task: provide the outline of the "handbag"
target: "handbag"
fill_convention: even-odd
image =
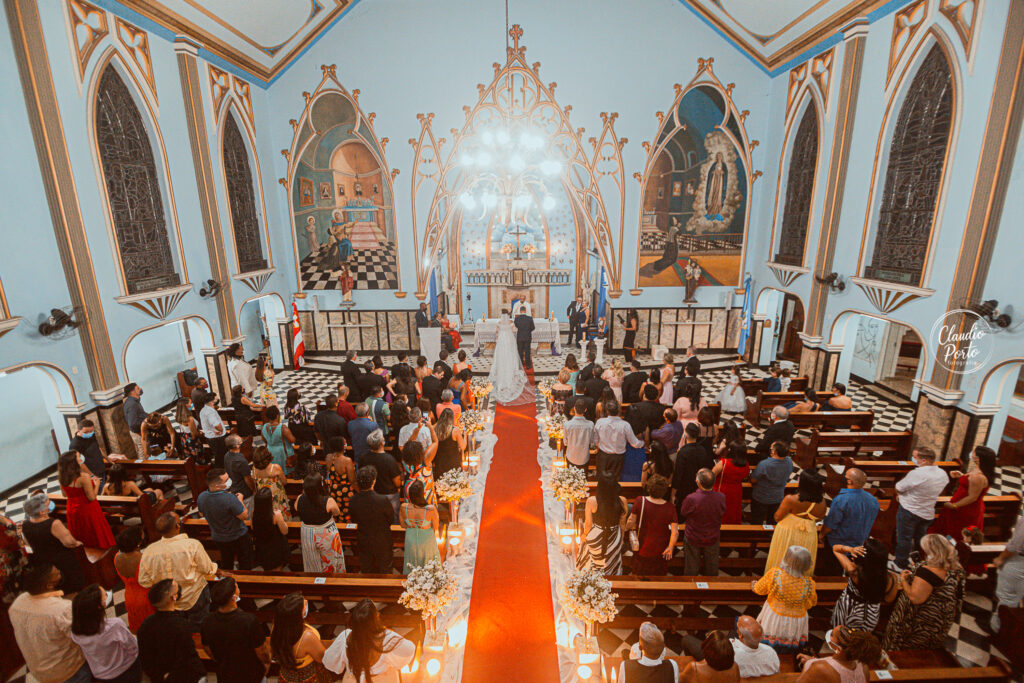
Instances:
[[[643,515],[645,507],[644,503],[645,499],[641,496],[641,508],[639,521],[637,527],[629,532],[629,541],[631,549],[634,553],[638,552],[640,547],[639,536],[639,529],[642,525]]]

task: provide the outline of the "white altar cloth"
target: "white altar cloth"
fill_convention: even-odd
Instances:
[[[534,318],[535,329],[532,334],[532,340],[534,344],[540,344],[551,343],[551,355],[561,355],[559,336],[559,324],[557,320],[551,320],[544,318]],[[496,338],[498,319],[488,319],[475,322],[474,329],[474,353],[478,355],[484,344],[496,342]]]

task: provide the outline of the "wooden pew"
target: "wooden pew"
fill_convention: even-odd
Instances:
[[[140,496],[97,496],[97,500],[116,534],[124,519],[137,517],[141,519],[143,529],[149,542],[159,539],[160,535],[156,530],[155,523],[157,518],[165,512],[174,510],[176,502],[174,499],[165,499],[156,503],[150,503],[149,497],[145,493]],[[52,493],[47,495],[56,506],[53,514],[62,518],[66,518],[66,499],[63,493]]]
[[[387,575],[356,574],[324,575],[319,573],[246,571],[236,570],[224,573],[235,578],[242,596],[255,599],[280,599],[293,592],[301,592],[307,600],[328,603],[354,602],[367,598],[377,602],[396,603],[404,590],[405,576],[397,574]]]
[[[741,379],[740,386],[743,390],[746,396],[755,396],[759,391],[763,391],[767,377],[764,378],[751,378]],[[807,387],[809,379],[805,376],[791,377],[789,392],[803,392]]]
[[[638,496],[643,495],[643,490],[640,482],[620,482],[620,495],[625,497],[629,503]],[[751,498],[752,483],[744,482],[742,486],[744,502],[749,502]],[[797,492],[797,485],[794,481],[786,484],[786,494],[791,494]],[[596,481],[587,481],[588,489],[592,496],[596,491]]]
[[[791,413],[789,419],[797,429],[826,428],[841,428],[870,431],[873,425],[874,413],[870,411],[819,411],[804,413]]]
[[[839,458],[839,463],[826,465],[825,469],[826,475],[825,492],[834,499],[839,490],[846,487],[845,474],[846,469],[853,467],[861,470],[866,474],[868,482],[876,482],[880,488],[894,488],[895,482],[901,479],[914,469],[915,465],[911,461],[883,460],[855,460],[849,457]],[[962,463],[955,461],[939,461],[934,464],[949,473],[962,467]]]
[[[881,678],[876,671],[871,671],[868,678],[870,682],[888,680],[927,683],[952,680],[974,683],[1007,683],[1012,680],[1010,669],[1000,660],[993,658],[990,666],[982,667],[904,668],[888,671],[886,678]],[[791,683],[799,679],[800,674],[796,672],[776,674],[772,676],[748,678],[743,679],[744,683]]]
[[[192,494],[192,501],[188,507],[195,507],[195,502],[201,492],[207,489],[205,478],[206,473],[211,467],[196,464],[192,458],[183,459],[120,461],[128,473],[134,477],[140,476],[147,479],[152,476],[170,476],[176,478],[183,478],[187,480]]]
[[[867,457],[876,452],[881,452],[889,460],[904,461],[910,459],[913,433],[909,431],[896,432],[847,431],[829,432],[813,429],[808,437],[798,436],[794,439],[794,462],[804,469],[814,469],[819,462],[829,462],[822,457],[824,451],[837,457]]]
[[[984,496],[985,510],[983,524],[983,532],[986,538],[995,541],[1009,540],[1020,511],[1021,501],[1020,495],[993,496]],[[880,510],[871,531],[871,535],[886,544],[890,552],[894,549],[897,505],[895,500],[880,500]],[[940,513],[943,503],[950,501],[950,497],[944,496],[939,498],[936,507],[936,515]]]
[[[805,398],[803,391],[770,392],[759,390],[755,393],[747,395],[745,416],[748,422],[757,427],[763,427],[762,421],[774,407],[781,406],[791,402],[802,402]],[[824,397],[819,403],[823,403],[828,397]]]

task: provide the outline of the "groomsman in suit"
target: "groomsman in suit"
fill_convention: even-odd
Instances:
[[[424,328],[431,327],[432,323],[428,311],[428,305],[426,302],[422,302],[415,316],[416,328]]]
[[[696,378],[700,373],[701,364],[696,354],[696,348],[693,346],[689,346],[687,350],[684,362],[685,367],[692,369],[691,376]]]
[[[569,326],[569,336],[567,344],[571,345],[575,344],[579,348],[582,334],[579,323],[580,315],[583,311],[583,302],[582,297],[578,296],[575,300],[570,303],[567,309],[567,315]]]
[[[532,369],[531,353],[532,339],[532,332],[535,328],[535,324],[533,318],[525,313],[525,309],[520,306],[517,314],[514,320],[514,324],[517,330],[516,336],[519,355],[523,365],[524,369]]]

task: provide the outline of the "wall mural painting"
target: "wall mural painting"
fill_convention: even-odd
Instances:
[[[310,98],[301,123],[296,122],[297,138],[289,155],[293,214],[301,290],[349,290],[350,286],[360,290],[398,289],[399,283],[391,176],[382,167],[383,150],[378,144],[367,119],[359,111],[354,99],[345,91],[329,90],[322,93],[318,87],[318,93]],[[327,68],[323,84],[335,84],[332,68]]]
[[[644,187],[640,232],[638,286],[686,286],[690,301],[697,286],[712,285],[735,286],[740,280],[744,240],[748,209],[747,205],[749,153],[738,147],[736,141],[746,141],[745,133],[725,92],[715,85],[705,84],[685,90],[672,113],[662,117],[657,145],[648,148],[654,159],[649,159]]]

